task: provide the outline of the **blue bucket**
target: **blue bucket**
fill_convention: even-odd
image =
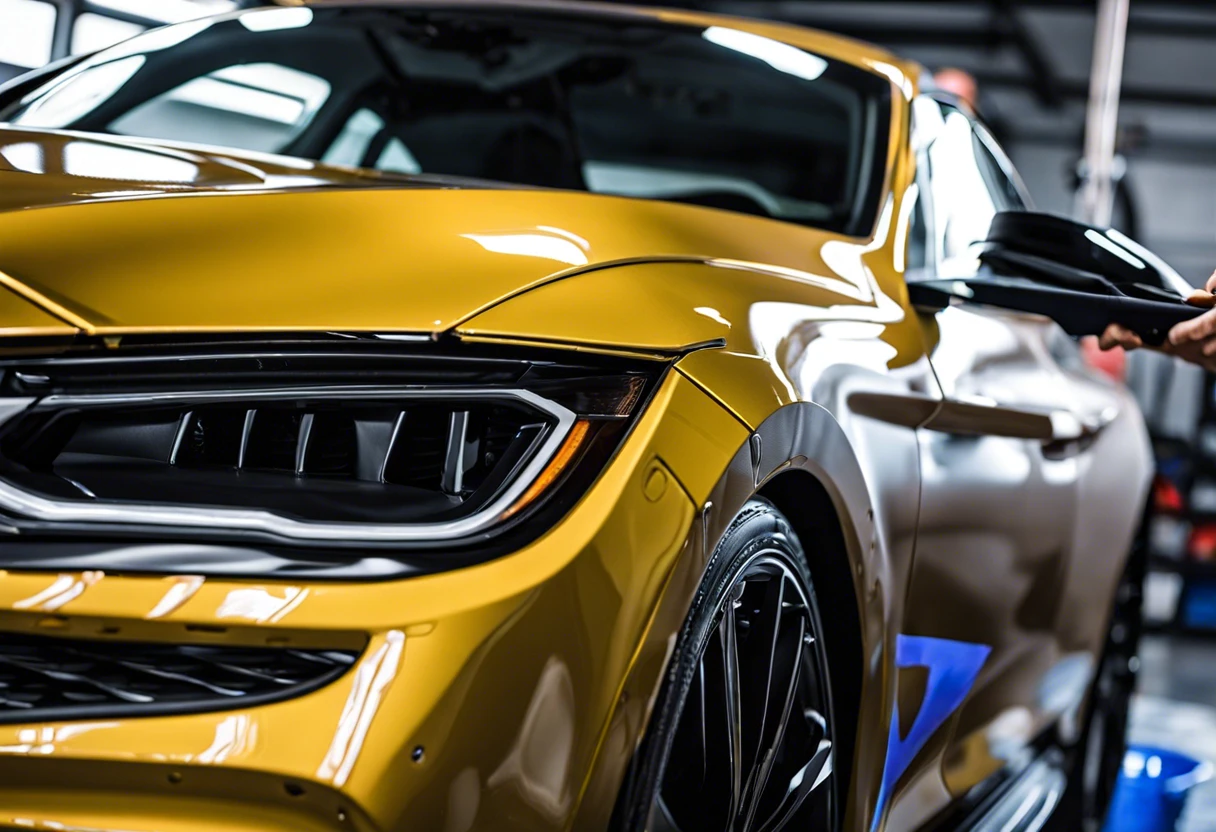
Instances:
[[[1174,832],[1185,807],[1190,789],[1210,778],[1213,772],[1212,765],[1176,752],[1145,746],[1130,746],[1126,754],[1105,827],[1105,832]]]

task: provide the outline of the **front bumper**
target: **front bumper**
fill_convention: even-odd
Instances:
[[[592,828],[606,824],[617,781],[640,734],[679,622],[655,625],[654,614],[676,566],[688,551],[697,509],[747,436],[744,427],[680,374],[671,373],[612,463],[577,507],[550,532],[516,553],[454,572],[376,583],[254,582],[187,576],[19,573],[0,574],[0,629],[64,637],[362,649],[354,668],[333,683],[298,698],[244,709],[175,716],[129,716],[0,726],[0,825],[38,829],[151,830],[476,830]]]

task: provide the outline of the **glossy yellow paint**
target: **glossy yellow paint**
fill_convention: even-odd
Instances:
[[[329,167],[298,158],[248,152],[235,156],[215,148],[182,143],[152,142],[132,137],[119,138],[67,130],[35,129],[6,126],[0,134],[0,211],[24,211],[33,208],[117,201],[182,192],[213,193],[262,189],[287,190],[324,187],[362,187],[384,183],[408,184],[404,178],[369,170]]]
[[[860,239],[708,208],[557,191],[357,188],[340,170],[187,148],[135,148],[160,159],[181,181],[93,180],[67,163],[73,143],[127,144],[45,130],[0,135],[0,152],[16,141],[41,147],[47,170],[39,176],[1,164],[0,267],[60,330],[115,336],[143,332],[324,331],[449,334],[486,345],[542,344],[577,351],[683,355],[612,464],[569,517],[527,548],[489,563],[444,574],[383,583],[322,583],[28,572],[0,574],[0,629],[89,637],[363,649],[358,668],[334,684],[289,702],[211,714],[0,727],[0,825],[144,832],[206,829],[498,830],[506,817],[521,830],[603,829],[705,562],[704,528],[730,520],[705,509],[725,480],[743,491],[756,487],[750,468],[731,480],[751,433],[784,405],[815,400],[830,363],[863,369],[885,383],[915,386],[926,370],[923,343],[901,279],[912,160],[907,150],[908,107],[918,70],[878,49],[793,27],[705,15],[606,8],[696,26],[727,25],[811,49],[885,75],[895,90],[885,202],[872,234]],[[878,656],[897,625],[906,543],[897,507],[868,492],[854,460],[842,504],[865,627],[866,656]],[[861,737],[879,742],[889,722],[892,681],[881,663],[867,669]],[[855,825],[867,825],[879,774],[870,759],[855,777]],[[0,299],[0,321],[28,321],[32,307],[10,312]],[[879,541],[885,523],[901,533]]]
[[[77,329],[5,286],[0,289],[0,338],[11,337],[57,335],[73,335]],[[0,275],[0,284],[4,283],[3,275]]]
[[[763,262],[801,274],[819,266],[811,257],[831,235],[757,218],[689,206],[578,193],[504,190],[367,189],[277,193],[162,196],[0,214],[0,242],[4,271],[34,291],[55,300],[85,321],[92,332],[279,330],[318,329],[439,332],[540,283],[622,262],[719,259],[725,261]],[[60,243],[65,226],[73,230],[71,246]],[[826,283],[841,282],[827,271]]]

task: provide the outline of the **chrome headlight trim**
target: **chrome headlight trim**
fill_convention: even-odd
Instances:
[[[453,388],[410,389],[369,386],[304,386],[287,388],[158,392],[143,394],[51,395],[38,399],[0,399],[0,424],[32,407],[104,406],[247,400],[291,400],[303,396],[333,399],[363,399],[406,400],[435,399],[484,401],[488,399],[514,399],[551,416],[556,421],[520,474],[489,504],[470,515],[444,523],[395,524],[329,523],[296,520],[265,510],[215,507],[165,506],[113,502],[93,503],[59,500],[31,493],[0,478],[0,508],[25,518],[48,523],[80,523],[104,526],[144,526],[256,532],[300,542],[369,543],[412,543],[457,540],[482,532],[499,522],[557,454],[578,418],[574,412],[527,389]]]

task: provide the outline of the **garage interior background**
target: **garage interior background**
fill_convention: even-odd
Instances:
[[[1013,158],[1041,210],[1072,214],[1083,142],[1097,0],[835,0],[663,0],[661,4],[794,22],[878,43],[934,69],[957,66],[978,80],[980,110]],[[1157,356],[1138,355],[1130,373],[1156,436],[1166,502],[1177,501],[1154,533],[1156,556],[1146,599],[1159,634],[1146,639],[1142,655],[1141,690],[1133,725],[1133,740],[1167,745],[1216,758],[1216,614],[1206,622],[1185,616],[1186,592],[1211,591],[1209,606],[1216,612],[1216,385],[1200,371]],[[1114,224],[1155,250],[1192,282],[1200,285],[1216,266],[1216,3],[1208,0],[1131,0],[1120,108],[1117,169],[1121,172]],[[0,82],[53,60],[101,48],[155,26],[257,4],[260,0],[0,0]],[[1216,831],[1216,784],[1209,784],[1194,795],[1182,828],[1185,832]]]

